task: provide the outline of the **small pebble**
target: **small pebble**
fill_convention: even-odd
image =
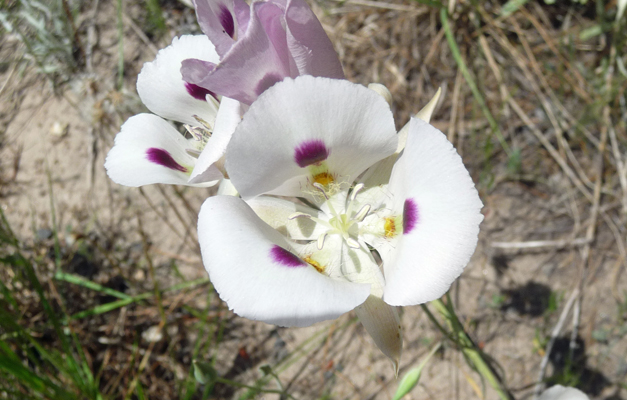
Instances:
[[[163,334],[159,326],[156,325],[149,328],[145,331],[142,334],[142,338],[148,342],[156,342],[160,341],[163,337]]]
[[[43,229],[38,229],[36,233],[37,239],[42,240],[49,239],[51,236],[52,238],[52,232],[51,230],[46,228],[41,228]]]
[[[69,130],[69,124],[67,123],[63,123],[56,121],[56,123],[55,121],[50,129],[50,134],[52,137],[56,139],[60,139],[67,135],[67,134]]]

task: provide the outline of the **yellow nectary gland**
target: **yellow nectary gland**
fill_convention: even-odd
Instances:
[[[335,182],[335,178],[332,173],[330,173],[326,162],[323,161],[312,165],[311,164],[308,168],[312,178],[312,184],[318,183],[319,184],[326,188]]]
[[[323,186],[326,187],[328,186],[335,181],[333,175],[327,172],[323,172],[313,176],[313,183],[318,183]]]
[[[398,229],[401,228],[402,230],[402,222],[400,216],[395,216],[393,217],[386,217],[384,223],[384,234],[386,238],[391,238],[395,237],[398,233]]]
[[[311,258],[311,256],[308,256],[303,259],[303,260],[313,267],[320,273],[324,273],[325,267],[321,265],[316,261]]]

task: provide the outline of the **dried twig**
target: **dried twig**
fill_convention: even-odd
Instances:
[[[510,105],[519,117],[523,120],[545,148],[583,195],[591,202],[593,201],[593,197],[585,185],[581,181],[566,162],[559,154],[558,152],[544,135],[536,126],[526,114],[515,100],[514,98],[510,97],[509,102]]]
[[[545,247],[549,247],[562,248],[574,246],[589,245],[592,241],[592,239],[586,238],[577,238],[575,239],[552,240],[536,241],[512,242],[495,242],[491,243],[491,247],[505,249],[531,249]]]
[[[124,23],[127,24],[140,39],[151,51],[155,56],[159,50],[150,40],[144,33],[130,17],[124,13],[123,18]]]
[[[534,400],[538,400],[540,393],[543,388],[543,381],[547,366],[548,366],[549,357],[556,339],[559,335],[568,315],[569,312],[580,293],[579,288],[575,288],[568,300],[559,318],[557,323],[553,329],[548,343],[545,349],[545,353],[540,365],[540,370],[537,378],[537,382],[534,388]]]
[[[449,128],[447,133],[447,137],[450,142],[454,143],[455,134],[456,130],[456,121],[458,110],[459,100],[460,96],[461,84],[463,80],[463,77],[460,69],[458,69],[455,81],[454,90],[453,89],[452,108],[449,123]]]

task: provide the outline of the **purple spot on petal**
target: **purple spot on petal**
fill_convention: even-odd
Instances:
[[[152,162],[168,168],[170,169],[179,171],[185,173],[189,171],[184,167],[176,162],[169,152],[165,150],[157,148],[149,148],[146,152],[147,159]]]
[[[301,168],[324,161],[329,155],[330,151],[326,147],[322,140],[310,140],[312,141],[307,141],[299,145],[295,150],[294,157],[295,161]]]
[[[206,95],[210,95],[217,99],[217,98],[216,94],[204,88],[192,83],[185,82],[184,84],[187,91],[191,96],[198,100],[205,101],[206,101]]]
[[[277,245],[274,245],[270,251],[270,255],[275,262],[288,267],[302,267],[308,265],[299,258],[299,257]]]
[[[411,232],[415,227],[418,221],[419,217],[418,208],[414,200],[410,198],[405,200],[403,211],[403,234],[407,234]]]
[[[234,19],[231,13],[227,7],[223,5],[220,5],[220,14],[219,16],[220,22],[226,33],[232,38],[234,37],[235,31]]]

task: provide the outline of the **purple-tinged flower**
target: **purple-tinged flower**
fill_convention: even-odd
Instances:
[[[110,178],[117,183],[129,186],[139,186],[156,183],[163,183],[202,186],[212,186],[224,177],[219,162],[222,157],[234,128],[240,120],[240,102],[223,97],[220,103],[216,94],[206,89],[183,80],[180,72],[181,62],[191,57],[217,63],[219,58],[212,44],[205,35],[175,37],[171,45],[161,50],[153,62],[146,63],[138,77],[137,88],[139,96],[148,109],[158,115],[144,113],[133,116],[124,123],[106,160],[105,167]],[[191,137],[187,139],[173,126],[163,118],[184,123]]]
[[[287,79],[267,90],[251,106],[238,126],[227,149],[226,168],[233,184],[243,198],[219,196],[206,199],[199,216],[199,238],[204,264],[215,288],[228,306],[241,316],[284,326],[306,326],[322,320],[333,319],[353,308],[379,348],[398,366],[402,347],[401,328],[395,306],[420,304],[441,297],[463,270],[476,247],[482,204],[473,183],[458,154],[444,135],[426,122],[415,117],[397,136],[391,111],[385,100],[373,91],[347,81],[304,76],[294,79]],[[428,120],[432,111],[427,111],[420,116]]]
[[[183,62],[181,71],[185,81],[224,96],[238,100],[245,104],[250,104],[266,89],[285,78],[307,75],[344,79],[342,67],[330,41],[316,17],[304,0],[281,0],[255,1],[249,6],[242,0],[194,0],[198,20],[202,30],[215,45],[220,58],[219,62],[204,60],[191,57]]]

